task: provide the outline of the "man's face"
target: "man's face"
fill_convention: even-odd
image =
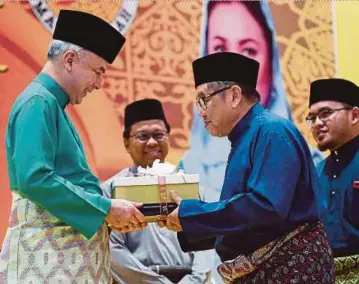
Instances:
[[[232,110],[230,106],[230,96],[231,88],[227,89],[213,96],[208,96],[223,88],[212,89],[208,88],[208,84],[204,84],[199,86],[198,86],[196,90],[197,94],[197,102],[201,97],[204,101],[205,105],[203,108],[199,106],[200,114],[204,121],[205,127],[209,133],[213,136],[222,137],[228,135],[231,130],[232,123],[231,114]]]
[[[347,106],[342,103],[334,101],[322,101],[311,105],[308,117],[312,115],[318,115],[311,125],[311,130],[314,138],[317,143],[318,149],[322,151],[329,150],[333,150],[339,147],[345,143],[349,138],[349,133],[351,133],[350,112],[351,111],[348,106]]]
[[[152,120],[148,120],[135,123],[131,127],[130,135],[129,139],[124,139],[124,143],[127,151],[131,156],[134,163],[143,167],[152,166],[153,162],[157,159],[164,163],[166,157],[168,153],[169,145],[169,140],[167,130],[165,124],[162,120],[156,119]]]
[[[95,89],[100,89],[102,84],[103,75],[106,71],[109,64],[105,60],[93,53],[85,50],[81,50],[80,52],[74,52],[72,66],[72,70],[71,75],[68,82],[67,90],[69,98],[71,104],[80,104],[85,96],[90,93]]]

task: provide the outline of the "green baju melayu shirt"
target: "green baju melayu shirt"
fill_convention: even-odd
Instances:
[[[0,282],[9,283],[42,283],[47,280],[51,283],[108,283],[110,278],[110,261],[108,245],[108,230],[104,221],[111,204],[110,200],[103,196],[98,180],[90,171],[79,136],[64,109],[68,102],[68,97],[62,88],[48,75],[41,73],[30,84],[16,100],[10,114],[6,136],[6,145],[8,168],[13,199],[9,225],[0,255]]]
[[[19,191],[22,196],[26,197],[38,205],[42,207],[84,235],[88,238],[92,237],[104,221],[110,206],[110,200],[103,197],[98,180],[90,171],[79,136],[64,109],[68,102],[68,97],[61,87],[50,77],[42,72],[26,89],[16,101],[10,114],[6,137],[6,146],[11,189]]]

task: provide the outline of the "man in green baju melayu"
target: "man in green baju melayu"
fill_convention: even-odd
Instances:
[[[123,200],[113,200],[103,197],[98,180],[90,171],[80,138],[65,110],[68,104],[79,104],[86,95],[101,87],[102,78],[109,64],[113,62],[125,42],[125,38],[115,29],[105,21],[93,15],[77,11],[61,10],[49,49],[48,59],[41,72],[18,97],[14,104],[9,117],[6,136],[6,147],[10,184],[13,200],[8,229],[0,255],[0,284],[25,283],[110,283],[110,263],[107,224],[121,232],[126,232],[143,227],[144,218],[138,209],[141,205]]]

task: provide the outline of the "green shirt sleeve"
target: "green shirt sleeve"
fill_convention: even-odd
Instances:
[[[14,119],[11,131],[13,143],[13,149],[11,158],[14,164],[16,175],[17,188],[21,194],[46,210],[76,230],[82,233],[85,237],[90,238],[97,232],[100,226],[104,221],[111,205],[111,201],[90,189],[83,188],[74,184],[60,175],[55,168],[55,161],[57,157],[58,138],[57,122],[57,115],[58,110],[51,105],[51,103],[41,96],[36,95],[23,105],[20,111]]]

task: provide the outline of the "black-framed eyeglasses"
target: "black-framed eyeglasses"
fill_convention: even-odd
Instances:
[[[209,101],[209,98],[218,94],[226,90],[230,89],[233,85],[232,85],[220,89],[210,94],[201,96],[196,98],[196,103],[198,107],[199,108],[205,110],[207,109],[207,105]]]
[[[319,114],[310,114],[306,117],[306,121],[309,127],[313,127],[311,126],[315,124],[317,118],[318,118],[323,122],[324,122],[330,118],[334,113],[343,110],[348,110],[353,109],[350,107],[345,107],[336,109],[326,108],[322,109],[317,113]]]
[[[151,138],[151,137],[155,140],[159,142],[165,141],[167,138],[169,133],[160,131],[158,132],[149,133],[145,132],[139,132],[129,136],[130,138],[132,137],[141,143],[145,143],[149,141]]]

